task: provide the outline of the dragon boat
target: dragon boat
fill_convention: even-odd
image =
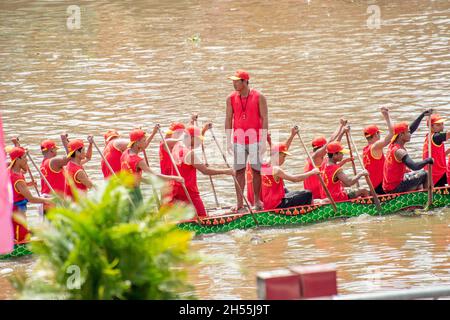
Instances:
[[[226,232],[237,229],[246,229],[258,227],[290,226],[303,225],[325,221],[337,218],[344,218],[355,217],[364,214],[375,216],[393,214],[404,210],[424,208],[427,206],[428,194],[426,190],[418,190],[405,193],[378,195],[381,206],[381,211],[377,209],[372,197],[358,198],[340,202],[336,202],[337,209],[335,212],[331,204],[317,205],[309,205],[280,209],[266,210],[250,213],[236,214],[228,213],[206,217],[199,221],[196,219],[182,221],[177,225],[180,229],[193,232],[197,235]],[[450,206],[450,186],[433,189],[433,197],[432,208],[437,208]],[[6,255],[0,255],[0,259],[13,258],[28,255],[32,253],[28,243],[16,244],[14,251]]]

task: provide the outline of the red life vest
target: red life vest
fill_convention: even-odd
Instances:
[[[139,183],[142,176],[142,171],[138,166],[139,162],[143,160],[141,157],[136,154],[130,154],[130,149],[128,149],[123,152],[120,160],[121,162],[121,170],[123,170],[129,173],[134,175],[137,179],[136,184],[140,184]]]
[[[46,179],[54,190],[56,193],[64,194],[65,188],[66,183],[64,173],[64,168],[59,171],[54,171],[50,165],[51,159],[44,159],[41,164],[40,169],[41,172]],[[50,189],[41,177],[41,194],[52,194]]]
[[[73,183],[76,189],[83,192],[87,191],[87,187],[78,180],[77,179],[77,175],[84,170],[82,166],[71,161],[66,165],[65,169],[66,181],[65,191],[65,195],[73,198],[71,187],[69,183],[69,181]]]
[[[175,173],[170,156],[167,152],[165,148],[164,142],[161,141],[159,147],[160,168],[160,170],[162,175],[172,175]]]
[[[445,148],[445,144],[443,143],[439,146],[435,144],[432,139],[431,148],[431,156],[434,160],[432,167],[432,174],[433,184],[435,184],[446,174],[447,168],[446,163]],[[427,135],[424,142],[423,151],[423,159],[429,158],[428,149],[428,141],[429,135]],[[428,170],[428,165],[424,167],[424,170]]]
[[[8,169],[10,177],[10,180],[13,192],[13,202],[18,202],[26,199],[25,198],[21,193],[20,193],[16,187],[17,183],[21,181],[26,182],[25,179],[24,175],[20,172],[19,173],[15,172],[11,169]],[[15,211],[17,210],[12,210]]]
[[[121,168],[121,161],[122,151],[117,149],[114,145],[114,140],[110,140],[107,144],[102,152],[105,158],[108,162],[115,173],[116,173],[120,172]],[[111,176],[112,174],[102,157],[101,164],[101,168],[105,179]]]
[[[264,210],[270,210],[278,207],[280,204],[284,196],[285,196],[284,183],[282,178],[275,179],[273,175],[273,168],[270,163],[262,164],[261,173],[261,188],[264,206]]]
[[[259,142],[260,140],[262,125],[262,119],[259,110],[259,97],[260,95],[258,91],[251,89],[247,97],[241,97],[237,91],[232,94],[230,98],[231,104],[233,111],[233,138],[234,143],[243,144],[251,144]]]
[[[370,144],[363,148],[363,161],[365,169],[368,171],[370,179],[374,187],[377,188],[383,181],[383,170],[385,161],[385,157],[384,153],[378,158],[375,157],[372,152],[372,148],[373,144]]]
[[[335,201],[344,201],[348,200],[348,195],[345,191],[343,183],[339,180],[335,181],[336,174],[343,169],[339,165],[335,164],[327,164],[324,169],[322,173],[323,178],[326,185],[329,190],[332,197]]]
[[[395,157],[395,152],[400,149],[406,149],[395,143],[391,143],[388,148],[388,153],[387,151],[386,159],[383,170],[383,184],[382,186],[384,191],[387,192],[394,190],[403,180],[406,172],[406,165],[402,161],[398,161]]]
[[[303,181],[305,191],[306,190],[308,190],[312,192],[313,199],[322,199],[326,197],[326,195],[321,184],[318,175],[314,175],[309,177]],[[315,167],[311,162],[308,156],[304,169],[304,173],[306,173],[314,169]],[[328,162],[327,158],[324,157],[324,158],[321,165],[320,164],[319,170],[322,172]]]

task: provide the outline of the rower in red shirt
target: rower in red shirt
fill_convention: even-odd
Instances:
[[[175,145],[172,151],[173,157],[182,178],[184,178],[184,183],[197,213],[198,217],[203,217],[207,216],[205,208],[198,189],[197,180],[197,170],[206,175],[221,175],[219,174],[234,175],[234,169],[214,169],[208,166],[208,168],[201,160],[201,151],[197,150],[202,143],[203,137],[201,129],[190,125],[185,131],[183,142],[180,142]],[[172,203],[179,201],[189,204],[189,200],[180,182],[175,180],[172,184],[172,192],[169,198],[169,202]]]
[[[427,172],[421,169],[425,167],[428,164],[433,164],[433,158],[428,158],[419,162],[414,162],[409,156],[405,146],[410,140],[412,134],[418,127],[422,118],[432,112],[432,108],[421,114],[410,126],[405,121],[394,125],[394,136],[392,139],[387,152],[383,170],[383,189],[385,193],[400,193],[410,191],[417,190],[423,187],[427,188],[428,183],[427,178]],[[407,173],[407,167],[414,171]]]
[[[86,153],[84,144],[83,140],[79,139],[74,139],[67,144],[67,149],[68,153],[67,156],[70,160],[65,168],[66,184],[65,191],[65,195],[75,200],[75,189],[77,194],[83,194],[93,187],[93,183],[92,183],[82,165],[86,162]],[[89,136],[88,139],[90,144],[92,144],[92,136]]]
[[[345,149],[339,141],[334,141],[327,145],[326,149],[328,156],[328,162],[325,166],[322,172],[322,176],[327,187],[334,201],[338,202],[359,197],[364,197],[368,196],[368,190],[360,188],[356,190],[346,191],[344,187],[350,187],[356,184],[361,177],[368,175],[368,171],[364,170],[351,178],[345,174],[340,164],[342,161],[344,153],[348,153],[349,151]]]
[[[315,168],[306,173],[295,175],[290,174],[281,168],[285,161],[287,155],[291,155],[288,151],[288,147],[285,143],[273,145],[271,148],[271,152],[270,161],[262,164],[262,168],[261,172],[262,176],[262,197],[264,205],[264,210],[271,210],[277,208],[285,208],[303,205],[308,205],[312,203],[312,193],[308,190],[286,192],[284,181],[285,180],[293,182],[300,182],[311,176],[320,174],[319,169]],[[292,132],[295,137],[294,128]]]
[[[446,152],[446,156],[449,155],[449,157],[447,161],[447,183],[450,184],[450,147]]]
[[[383,177],[383,169],[385,161],[384,148],[389,145],[394,133],[390,117],[388,108],[382,106],[381,112],[386,122],[389,132],[382,140],[380,137],[380,129],[375,125],[371,125],[365,128],[364,129],[364,134],[368,142],[367,146],[363,150],[363,161],[365,169],[369,172],[369,176],[373,186],[377,194],[383,194],[384,192],[382,187]]]
[[[431,152],[431,158],[433,158],[434,162],[432,166],[432,171],[433,185],[436,187],[442,187],[446,185],[449,181],[447,179],[447,168],[445,146],[444,142],[450,139],[450,131],[444,132],[444,125],[445,119],[436,113],[431,116],[431,127],[432,137]],[[428,149],[428,145],[429,135],[427,134],[424,144],[423,149],[423,159],[429,158]],[[427,166],[423,168],[427,171]]]
[[[26,223],[27,202],[34,203],[51,204],[51,200],[41,197],[35,197],[30,191],[24,177],[23,172],[27,172],[28,168],[26,154],[26,150],[21,147],[14,147],[8,150],[11,161],[8,168],[13,195],[13,225],[16,244],[30,239],[30,235],[27,226],[18,220],[22,220]]]
[[[307,156],[304,171],[305,173],[310,171],[315,168],[319,168],[320,171],[322,171],[327,163],[326,152],[326,148],[328,144],[336,140],[339,141],[343,138],[342,137],[346,130],[347,120],[343,119],[340,119],[340,125],[336,131],[331,135],[328,142],[325,137],[318,137],[314,138],[312,142],[312,146],[313,150],[311,154],[311,158],[313,159],[314,165],[311,162]],[[326,198],[326,197],[319,179],[317,176],[314,175],[304,180],[304,189],[312,191],[313,199],[322,199]]]
[[[112,129],[107,131],[104,135],[105,143],[105,147],[102,153],[104,157],[111,167],[113,171],[112,173],[106,163],[102,157],[101,164],[101,168],[105,179],[109,178],[114,172],[115,174],[121,171],[121,164],[120,160],[123,152],[127,149],[128,140],[121,138],[119,133],[115,130]]]

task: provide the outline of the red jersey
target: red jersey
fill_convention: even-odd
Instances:
[[[432,167],[432,173],[433,185],[435,184],[446,174],[447,170],[445,150],[445,146],[443,142],[441,145],[436,145],[432,138],[431,149],[431,156],[434,160]],[[423,151],[423,159],[429,158],[428,149],[428,141],[429,135],[427,135],[424,142]],[[428,165],[424,167],[424,170],[428,170]]]
[[[64,194],[65,188],[66,183],[64,173],[64,168],[59,171],[54,171],[50,165],[51,159],[44,159],[41,164],[40,169],[41,173],[46,179],[49,183],[55,192],[62,194]],[[41,194],[51,194],[51,191],[42,177],[41,180]]]
[[[102,152],[105,158],[108,162],[115,173],[116,173],[120,172],[121,168],[121,161],[122,151],[118,149],[114,146],[114,140],[110,140],[107,144]],[[101,168],[105,179],[112,175],[111,171],[110,170],[103,159],[102,157],[101,164]]]
[[[450,156],[449,156],[447,164],[447,183],[450,184]]]
[[[268,163],[262,165],[261,172],[261,188],[264,206],[264,210],[270,210],[278,207],[280,204],[284,196],[285,196],[284,183],[282,178],[275,178],[273,175],[273,167]]]
[[[8,169],[10,177],[10,180],[13,192],[13,202],[18,202],[26,199],[25,198],[21,193],[20,193],[16,187],[17,183],[21,181],[26,182],[25,179],[24,175],[21,172],[17,173],[10,169]]]
[[[314,175],[309,177],[303,181],[305,191],[306,190],[312,191],[312,195],[313,199],[322,199],[326,197],[325,193],[321,184],[318,175]],[[304,169],[304,173],[306,173],[314,169],[315,167],[309,159],[309,157],[308,156]],[[322,172],[324,169],[327,163],[327,158],[324,158],[321,165],[318,169]]]
[[[78,190],[83,192],[87,191],[87,187],[83,184],[77,179],[77,175],[84,170],[82,166],[71,161],[66,165],[65,169],[66,181],[65,191],[65,195],[66,195],[73,198],[71,187],[69,183],[69,181],[73,183],[74,187]]]
[[[375,189],[383,182],[383,170],[385,161],[385,157],[384,153],[378,158],[374,156],[372,150],[373,144],[370,144],[363,148],[363,161],[365,169],[368,171],[370,179]]]
[[[172,175],[175,173],[170,156],[166,151],[164,142],[161,141],[159,147],[160,168],[160,170],[162,175]]]
[[[247,97],[241,97],[239,92],[235,92],[231,95],[230,99],[233,112],[233,135],[234,143],[243,144],[251,144],[259,142],[261,137],[262,124],[262,120],[259,109],[259,97],[260,95],[258,91],[251,89]]]
[[[136,154],[130,154],[130,149],[127,149],[127,150],[123,152],[120,160],[121,162],[121,170],[123,170],[134,175],[135,176],[137,180],[137,185],[140,181],[141,176],[142,178],[142,171],[138,166],[139,162],[143,160],[141,157]]]
[[[343,183],[339,180],[335,181],[336,176],[338,172],[343,169],[339,165],[335,164],[327,164],[322,172],[322,176],[326,185],[329,190],[332,197],[336,202],[340,201],[344,201],[348,200],[348,195],[345,191]]]
[[[406,165],[402,161],[398,161],[395,157],[395,152],[400,149],[406,149],[395,143],[391,143],[388,148],[386,159],[383,170],[383,184],[382,186],[384,191],[387,192],[394,190],[403,180],[406,172]]]

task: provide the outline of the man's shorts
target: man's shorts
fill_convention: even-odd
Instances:
[[[246,144],[248,145],[242,144],[238,144],[234,143],[233,146],[234,158],[233,167],[235,171],[241,170],[245,168],[248,160],[253,169],[257,171],[261,171],[262,160],[260,153],[260,143]]]
[[[409,172],[404,175],[404,179],[394,190],[389,192],[390,193],[400,193],[414,190],[418,189],[418,187],[426,182],[427,178],[427,172],[424,170],[418,170],[420,171]]]

